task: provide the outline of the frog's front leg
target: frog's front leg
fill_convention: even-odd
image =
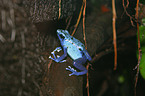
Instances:
[[[78,59],[77,59],[73,61],[73,65],[78,69],[81,71],[79,72],[77,72],[76,69],[75,71],[73,67],[72,69],[69,65],[68,68],[65,69],[72,72],[73,73],[69,74],[69,76],[74,75],[78,75],[76,76],[81,75],[83,75],[87,73],[88,72],[87,69],[82,65],[87,61],[86,58],[80,58]]]
[[[52,54],[54,58],[53,59],[50,55],[50,57],[48,57],[56,62],[60,62],[61,63],[66,61],[67,60],[63,60],[67,55],[67,47],[63,47],[64,54],[61,56],[57,56],[56,58],[55,53],[55,51],[59,52],[61,49],[61,47],[57,47],[53,52],[50,53]]]

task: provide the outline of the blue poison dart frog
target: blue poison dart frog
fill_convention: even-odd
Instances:
[[[53,59],[50,55],[49,58],[55,61],[56,62],[57,62],[61,63],[66,61],[67,60],[63,60],[67,55],[68,54],[73,60],[73,66],[75,66],[78,70],[79,68],[80,72],[78,72],[73,68],[72,68],[69,66],[65,69],[72,72],[73,73],[69,74],[69,76],[74,75],[83,75],[87,73],[87,69],[82,65],[85,64],[87,60],[90,61],[91,61],[91,57],[90,56],[85,48],[84,44],[82,43],[77,39],[70,35],[68,31],[67,30],[63,30],[59,29],[57,31],[57,35],[59,39],[62,46],[62,48],[60,47],[58,47],[53,51],[50,53],[52,54],[54,58]],[[55,54],[55,50],[56,51],[58,52],[62,50],[63,48],[64,54],[62,56],[58,56],[58,54],[56,58]]]

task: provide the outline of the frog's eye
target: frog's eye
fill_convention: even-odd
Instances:
[[[61,34],[60,33],[60,38],[65,39],[65,37]]]

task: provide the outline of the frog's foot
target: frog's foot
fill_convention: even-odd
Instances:
[[[65,60],[58,61],[57,58],[61,57],[59,55],[58,54],[56,59],[55,55],[56,54],[52,55],[55,57],[53,59],[52,56],[49,56],[49,58],[55,61],[56,62],[62,63],[67,61]]]
[[[65,47],[63,47],[64,53],[62,56],[57,55],[56,57],[55,55],[55,51],[57,51],[58,52],[62,50],[61,47],[58,47],[53,51],[50,53],[53,55],[53,59],[51,56],[48,57],[56,62],[61,62],[59,63],[66,62],[66,60],[62,60],[67,56],[67,48]]]
[[[67,66],[69,67],[65,69],[72,72],[73,73],[69,74],[69,76],[76,75],[78,76],[79,74],[78,75],[79,71],[78,73],[74,68],[71,68],[71,66]]]
[[[49,56],[49,58],[55,61],[56,62],[57,62],[57,58],[61,56],[56,55],[58,56],[57,57],[56,59],[55,53],[56,51],[59,52],[63,49],[60,47],[58,47],[53,51],[51,53],[53,56],[55,58],[52,58],[52,56]]]

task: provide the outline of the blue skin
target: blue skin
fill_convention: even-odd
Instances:
[[[78,72],[69,66],[65,69],[72,72],[72,73],[68,75],[70,76],[75,75],[80,76],[78,75],[83,75],[87,73],[87,69],[82,65],[85,64],[87,60],[90,61],[92,60],[90,56],[85,48],[84,44],[82,43],[77,39],[71,36],[67,30],[63,30],[59,29],[57,31],[57,35],[59,39],[62,46],[62,49],[61,47],[57,47],[53,52],[50,53],[52,54],[54,58],[53,59],[50,55],[50,57],[48,57],[56,62],[60,62],[61,63],[66,61],[67,60],[63,60],[67,55],[68,54],[73,60],[73,66],[75,66],[78,70],[79,68],[80,72]],[[56,51],[58,52],[62,50],[63,47],[64,54],[61,56],[57,56],[56,58],[55,54],[55,50]]]

